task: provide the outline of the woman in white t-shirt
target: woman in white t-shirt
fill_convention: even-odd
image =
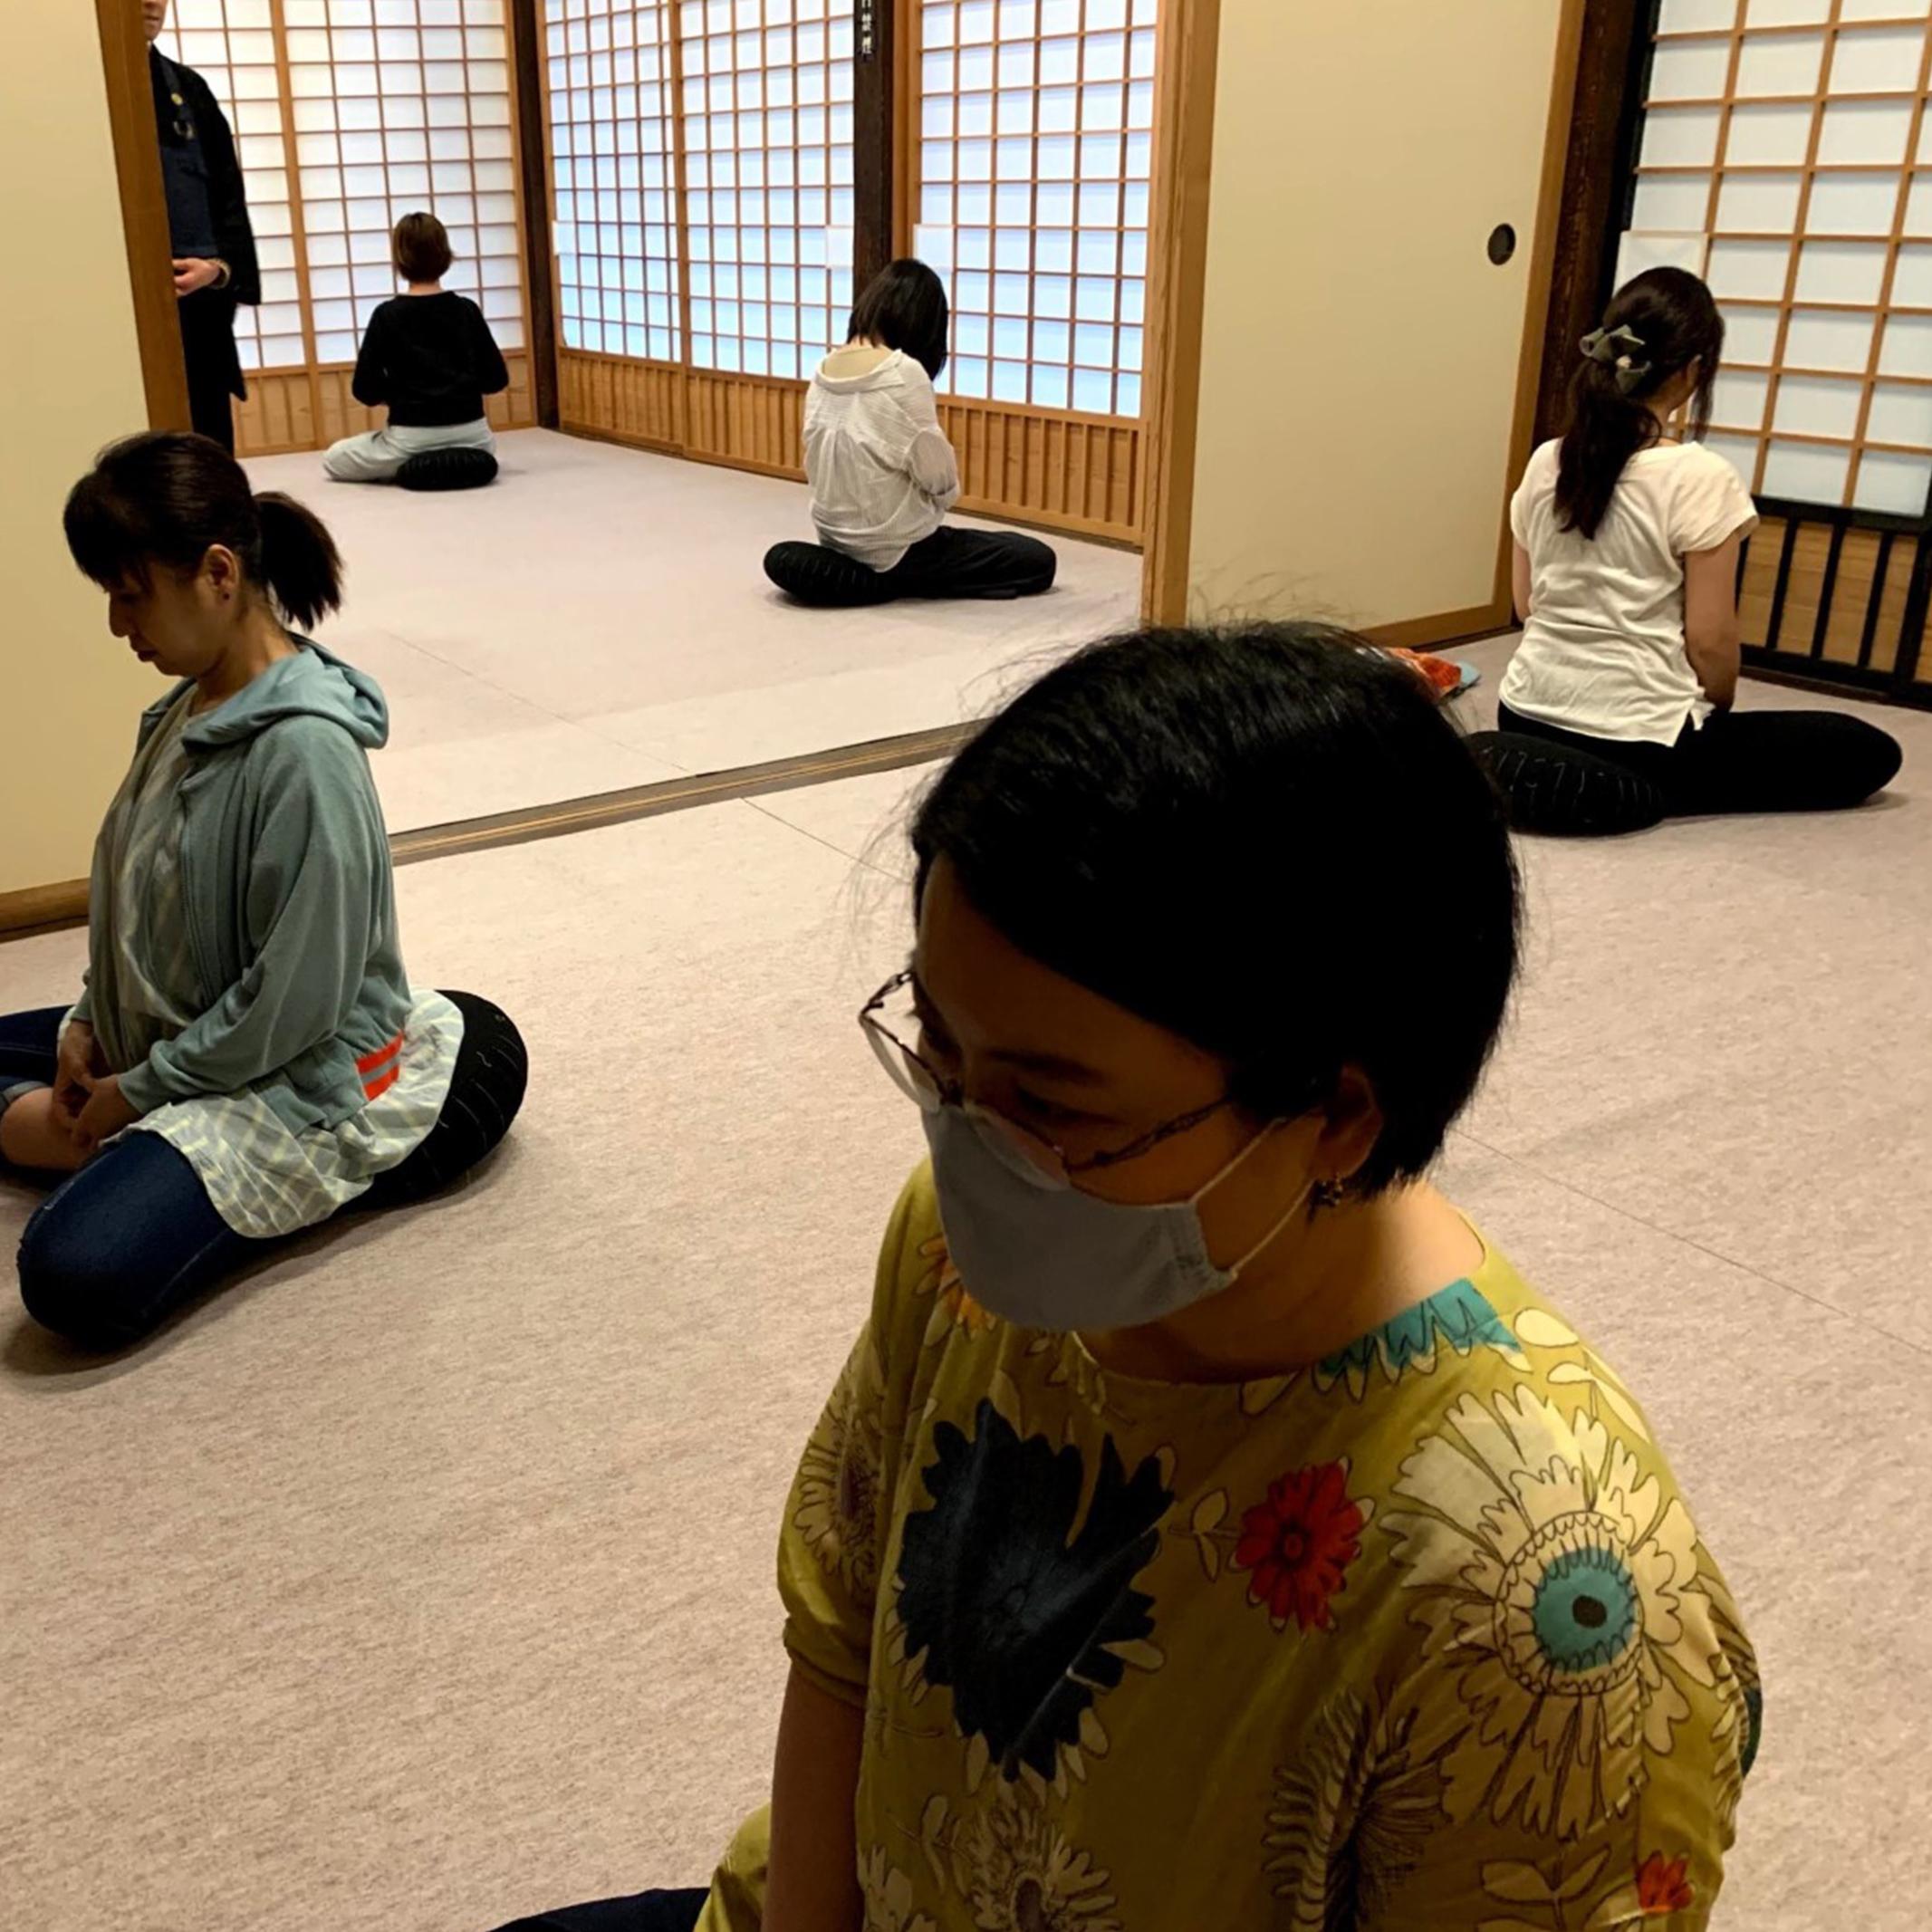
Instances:
[[[949,311],[939,276],[920,262],[904,258],[889,264],[864,290],[851,313],[846,343],[822,360],[806,396],[803,429],[804,458],[818,543],[782,543],[767,553],[764,566],[772,582],[801,603],[823,606],[873,604],[907,597],[1006,599],[1044,591],[1054,582],[1056,553],[1040,540],[1009,531],[961,529],[943,520],[961,492],[956,458],[938,420],[933,384],[947,362]]]
[[[1615,294],[1600,327],[1584,339],[1565,436],[1535,450],[1511,505],[1514,597],[1524,634],[1501,684],[1500,730],[1476,741],[1509,800],[1519,830],[1599,834],[1639,830],[1672,814],[1839,809],[1858,804],[1888,783],[1901,763],[1896,741],[1866,722],[1839,712],[1733,711],[1741,662],[1736,593],[1740,546],[1758,521],[1749,495],[1731,465],[1699,441],[1676,441],[1669,424],[1687,406],[1695,437],[1705,430],[1725,330],[1705,283],[1679,268],[1658,268],[1639,275]]]

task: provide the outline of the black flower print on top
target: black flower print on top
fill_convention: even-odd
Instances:
[[[933,1506],[908,1517],[903,1533],[899,1606],[909,1653],[923,1653],[924,1677],[951,1691],[960,1731],[979,1739],[1009,1781],[1024,1768],[1053,1780],[1060,1751],[1079,1746],[1082,1716],[1101,1692],[1119,1685],[1129,1657],[1154,1631],[1153,1598],[1133,1585],[1158,1545],[1158,1525],[1174,1500],[1152,1456],[1128,1475],[1110,1437],[1103,1442],[1091,1502],[1077,1526],[1087,1475],[1080,1450],[1018,1434],[989,1400],[979,1401],[972,1437],[945,1422],[933,1434],[936,1460],[922,1472]]]

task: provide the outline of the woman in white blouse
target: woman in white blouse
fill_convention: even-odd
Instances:
[[[1704,432],[1723,342],[1724,322],[1706,285],[1686,271],[1663,267],[1639,275],[1615,294],[1600,327],[1583,340],[1566,435],[1536,449],[1512,504],[1514,598],[1524,635],[1501,685],[1500,730],[1477,741],[1523,831],[1604,834],[1640,830],[1668,815],[1839,809],[1861,803],[1896,775],[1902,755],[1888,734],[1847,714],[1820,711],[1734,711],[1741,661],[1736,593],[1740,546],[1758,521],[1749,495],[1730,464],[1697,440],[1677,441],[1670,424],[1687,407],[1696,437]]]
[[[769,551],[764,564],[772,582],[801,603],[825,606],[871,604],[903,598],[1014,598],[1046,591],[1055,580],[1056,553],[1038,539],[1008,531],[964,529],[943,521],[961,492],[955,455],[938,422],[932,384],[946,364],[949,313],[943,284],[933,270],[913,259],[890,263],[864,290],[851,313],[846,344],[825,357],[813,376],[805,406],[803,442],[817,543],[783,543]]]

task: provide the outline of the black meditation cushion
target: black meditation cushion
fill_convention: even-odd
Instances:
[[[499,474],[495,456],[482,448],[451,447],[424,451],[406,460],[396,474],[395,482],[405,489],[429,491],[466,489],[488,485]]]

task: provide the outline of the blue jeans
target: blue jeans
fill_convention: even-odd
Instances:
[[[123,1349],[152,1331],[169,1313],[278,1244],[241,1236],[227,1226],[187,1158],[157,1134],[130,1132],[55,1187],[28,1221],[18,1254],[23,1303],[35,1321],[91,1350]],[[464,1038],[437,1124],[407,1159],[380,1177],[357,1205],[379,1208],[418,1199],[458,1177],[501,1140],[521,1105],[527,1069],[523,1042],[510,1020],[489,1003],[466,994],[449,994],[465,1016]],[[62,1006],[0,1017],[0,1092],[21,1081],[53,1084]]]

